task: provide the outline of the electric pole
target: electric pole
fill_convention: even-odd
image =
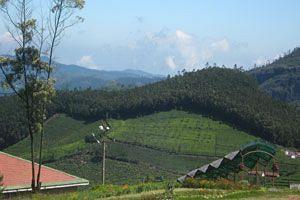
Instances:
[[[95,134],[92,134],[92,135],[95,139],[99,145],[102,143],[102,183],[104,186],[105,182],[105,177],[106,161],[106,139],[109,129],[110,131],[110,126],[106,120],[104,120],[99,127],[99,130],[103,132],[102,136],[101,137],[101,143],[96,137]]]
[[[106,155],[105,156],[106,152],[106,145],[104,137],[103,139],[103,151],[102,155],[103,153],[102,160],[102,183],[104,186],[105,182],[105,169]]]

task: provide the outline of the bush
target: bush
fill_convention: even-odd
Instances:
[[[200,188],[200,181],[196,179],[192,178],[188,178],[183,182],[182,186],[188,188]]]
[[[232,181],[223,178],[215,180],[209,180],[201,179],[203,180],[191,178],[187,178],[183,183],[182,186],[188,188],[200,188],[219,189],[227,190],[238,189],[250,189],[250,188],[249,184],[243,183],[244,182],[235,183]]]
[[[141,192],[156,190],[159,189],[163,189],[165,185],[161,182],[159,183],[143,183],[135,185],[130,186],[126,184],[122,186],[112,185],[99,185],[94,187],[89,193],[90,197],[93,198],[103,198],[113,196],[118,196],[126,194],[142,193]]]

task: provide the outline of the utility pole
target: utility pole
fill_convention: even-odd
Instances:
[[[102,141],[103,146],[103,150],[102,165],[102,183],[104,186],[105,182],[105,169],[106,155],[106,143],[104,137],[103,139],[103,143]]]
[[[104,120],[99,127],[99,130],[103,132],[103,134],[101,138],[101,142],[97,139],[95,135],[93,133],[92,136],[94,137],[98,144],[101,144],[102,142],[102,182],[103,186],[105,183],[105,179],[106,165],[106,139],[109,129],[110,131],[110,126],[106,120]]]

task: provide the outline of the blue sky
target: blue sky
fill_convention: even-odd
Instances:
[[[255,63],[260,64],[277,57],[288,50],[300,45],[300,0],[294,0],[158,0],[86,0],[86,8],[79,14],[85,18],[85,22],[74,27],[68,31],[64,40],[56,52],[56,59],[61,62],[69,64],[77,64],[92,68],[109,70],[138,69],[161,74],[173,73],[184,68],[190,70],[203,67],[206,62],[224,64],[230,67],[235,64],[242,65],[247,68],[251,67]],[[0,25],[0,53],[8,51],[5,45],[5,37],[6,31],[3,25]]]

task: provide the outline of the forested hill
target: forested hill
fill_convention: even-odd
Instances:
[[[269,64],[250,70],[249,74],[256,78],[260,85],[260,87],[275,98],[283,101],[290,102],[294,103],[300,106],[300,48],[295,48],[293,51],[280,58]]]
[[[261,137],[269,141],[286,146],[293,146],[300,147],[300,115],[295,109],[287,104],[275,100],[261,90],[256,81],[245,73],[237,70],[218,68],[208,68],[194,72],[191,72],[148,85],[131,89],[118,91],[93,90],[73,91],[58,91],[57,96],[52,105],[48,108],[49,116],[55,113],[65,113],[73,117],[91,121],[100,119],[104,117],[121,118],[127,118],[146,115],[151,113],[176,109],[184,110],[208,115],[214,118],[221,120],[241,129],[253,135]],[[26,130],[24,127],[24,115],[17,103],[16,97],[12,96],[8,97],[0,97],[0,149],[15,143],[26,136]]]
[[[259,89],[259,87],[254,79],[246,74],[237,70],[217,68],[208,68],[195,72],[191,72],[155,83],[141,87],[122,91],[102,91],[98,90],[70,91],[59,92],[54,104],[49,109],[50,113],[59,112],[65,113],[73,117],[89,120],[97,120],[104,117],[121,118],[126,118],[144,115],[155,112],[169,110],[174,108],[205,114],[229,123],[234,126],[245,130],[249,133],[258,136],[275,143],[287,146],[300,146],[300,114],[288,105],[274,100]]]

